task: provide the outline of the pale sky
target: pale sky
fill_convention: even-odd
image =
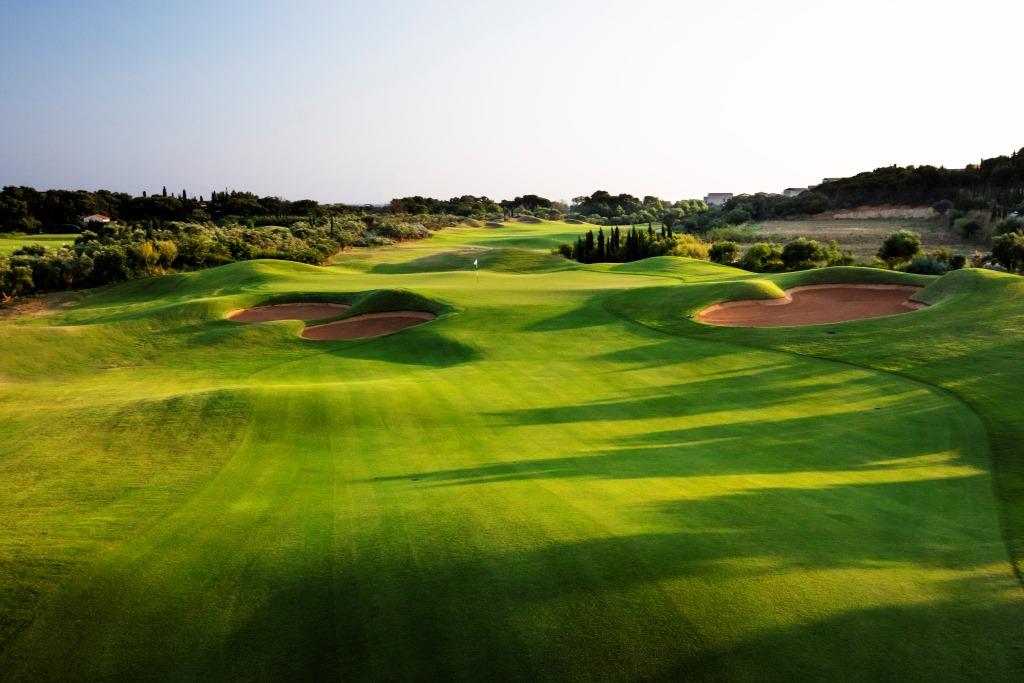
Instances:
[[[1024,147],[1024,94],[1019,33],[1024,21],[1024,2],[999,0],[693,1],[339,2],[61,2],[0,0],[0,184],[128,191],[237,189],[321,201],[380,202],[403,195],[485,195],[499,199],[530,192],[562,200],[598,189],[673,199],[699,197],[710,191],[776,191],[892,164],[962,165]]]

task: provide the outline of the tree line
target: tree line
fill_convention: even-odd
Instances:
[[[736,225],[752,220],[782,219],[862,206],[896,205],[933,206],[940,215],[951,209],[961,213],[974,210],[989,211],[993,220],[1015,212],[1024,213],[1024,148],[1010,155],[981,160],[979,164],[958,169],[930,166],[890,166],[823,183],[794,197],[763,193],[736,196],[729,200],[718,214],[722,222]],[[711,220],[716,216],[707,216],[704,220]]]
[[[312,216],[302,220],[289,220],[287,225],[256,226],[238,220],[200,223],[152,219],[131,223],[113,222],[102,224],[92,223],[69,243],[58,248],[36,245],[23,246],[7,257],[0,255],[0,300],[37,293],[97,286],[141,277],[206,268],[243,260],[268,258],[289,260],[313,264],[322,263],[341,249],[351,246],[377,246],[398,241],[428,237],[430,229],[454,225],[459,219],[453,216],[418,217],[398,215],[349,215]]]
[[[595,236],[593,229],[579,236],[575,243],[562,245],[559,250],[562,255],[582,263],[616,262],[617,263],[630,262],[669,253],[677,242],[672,229],[664,225],[657,231],[648,223],[647,230],[643,230],[633,226],[623,235],[620,226],[612,226],[606,236],[603,228],[599,228]]]
[[[145,191],[139,196],[105,190],[92,191],[55,189],[43,191],[24,186],[8,186],[0,190],[0,231],[32,233],[41,231],[54,233],[75,231],[85,216],[101,214],[120,221],[133,223],[152,220],[200,222],[228,218],[245,218],[264,217],[278,219],[291,216],[297,219],[368,211],[369,207],[355,207],[338,204],[324,205],[309,199],[291,201],[272,196],[260,197],[250,192],[232,191],[213,191],[207,196],[191,196],[185,190],[170,194],[164,186],[159,193],[150,194]]]

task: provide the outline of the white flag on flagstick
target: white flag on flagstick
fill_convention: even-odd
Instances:
[[[473,264],[475,268],[478,268],[478,259],[474,259],[474,260]]]

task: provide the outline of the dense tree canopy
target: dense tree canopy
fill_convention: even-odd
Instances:
[[[1009,156],[1001,156],[983,160],[978,164],[959,169],[928,166],[885,167],[819,185],[814,191],[827,197],[830,208],[838,209],[866,205],[898,204],[917,205],[932,205],[943,200],[952,202],[958,209],[989,208],[1016,210],[1024,201],[1024,148]]]

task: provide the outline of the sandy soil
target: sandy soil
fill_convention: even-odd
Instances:
[[[232,311],[227,317],[230,321],[242,323],[256,323],[281,320],[317,320],[337,315],[347,310],[351,307],[343,304],[321,303],[286,303]]]
[[[57,292],[22,298],[17,298],[7,302],[0,302],[0,321],[14,320],[23,317],[35,317],[48,315],[68,307],[83,297],[85,293],[78,291],[72,292]]]
[[[923,303],[909,301],[910,296],[921,287],[894,285],[812,285],[786,290],[787,297],[779,299],[734,301],[711,306],[701,311],[696,318],[702,322],[714,325],[734,327],[776,327],[824,324],[903,313],[925,307]]]
[[[351,340],[375,337],[394,332],[435,319],[436,315],[430,312],[414,311],[392,311],[388,312],[369,313],[325,324],[305,328],[301,334],[304,338],[314,340]]]

